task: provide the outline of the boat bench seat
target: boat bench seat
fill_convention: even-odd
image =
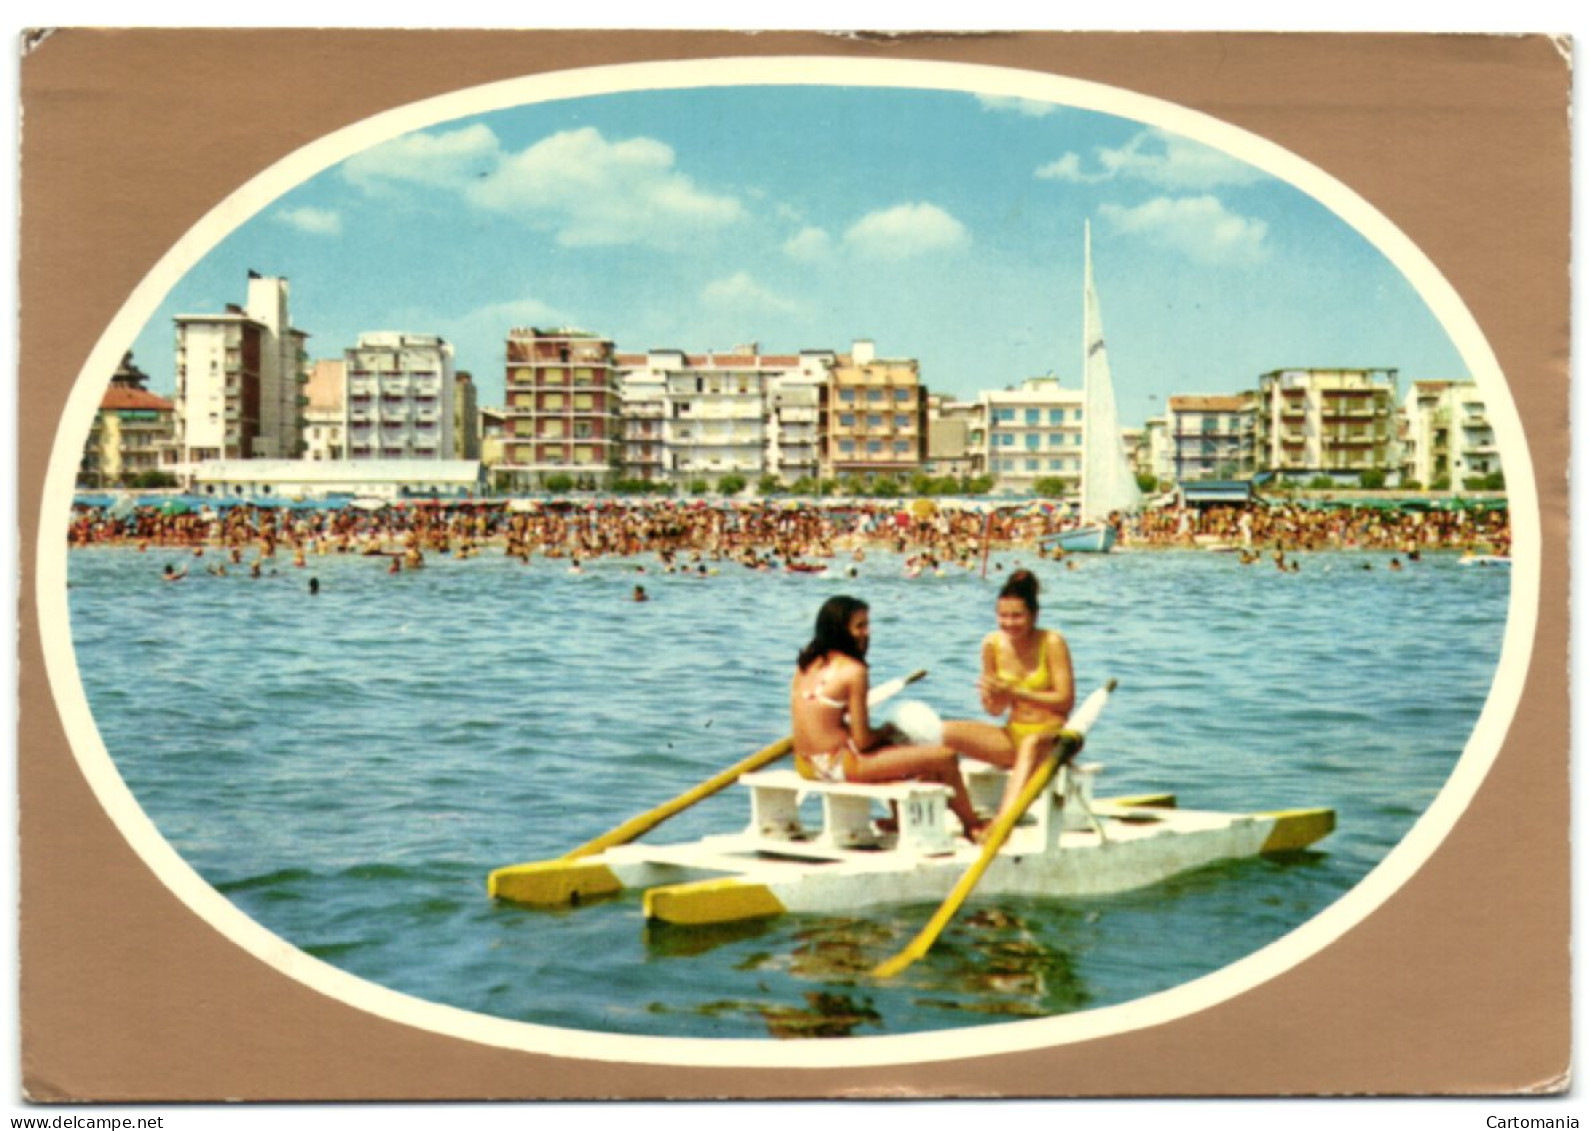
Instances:
[[[899,823],[896,850],[937,856],[954,852],[955,843],[946,821],[946,803],[952,791],[940,784],[912,781],[874,784],[821,782],[806,779],[790,769],[743,774],[738,781],[752,790],[752,823],[749,831],[755,838],[783,845],[809,838],[798,813],[802,798],[814,794],[822,798],[823,826],[815,841],[821,846],[835,848],[877,847],[881,840],[872,823],[872,803],[896,803]]]
[[[1032,811],[1047,830],[1047,823],[1054,803],[1062,804],[1060,829],[1069,831],[1092,830],[1104,834],[1094,810],[1094,783],[1104,767],[1100,762],[1068,763],[1057,775],[1051,789],[1052,804],[1047,806],[1034,805]],[[969,759],[962,762],[962,773],[974,807],[981,813],[992,813],[997,810],[1002,797],[1009,771],[983,762]]]

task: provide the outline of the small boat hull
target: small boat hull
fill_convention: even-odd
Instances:
[[[587,858],[550,860],[501,869],[491,875],[487,886],[492,897],[535,906],[570,906],[640,888],[647,920],[677,924],[708,924],[769,917],[787,913],[852,914],[883,905],[941,902],[979,855],[981,849],[959,837],[947,837],[943,848],[913,853],[880,844],[835,845],[830,838],[770,839],[753,826],[746,831],[673,846],[622,845]],[[1018,827],[979,883],[980,894],[1061,898],[1105,895],[1138,889],[1211,863],[1302,850],[1335,829],[1335,811],[1323,808],[1236,814],[1178,809],[1169,795],[1091,801],[1087,814],[1062,813],[1058,794],[1045,802],[1051,809]]]
[[[1042,544],[1049,547],[1057,546],[1066,553],[1109,553],[1116,543],[1116,531],[1111,525],[1093,524],[1049,535],[1042,539]]]

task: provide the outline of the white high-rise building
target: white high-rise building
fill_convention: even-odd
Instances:
[[[1447,489],[1461,490],[1469,480],[1482,479],[1503,470],[1485,399],[1473,381],[1418,381],[1414,382],[1403,403],[1404,438],[1401,469],[1405,480],[1417,482],[1429,489],[1443,484]]]
[[[1030,490],[1038,479],[1062,479],[1079,486],[1083,473],[1084,397],[1083,390],[1062,388],[1055,377],[1027,378],[1018,388],[980,393],[987,425],[985,466],[1001,490]]]
[[[652,350],[645,354],[619,354],[623,401],[626,474],[635,478],[670,482],[686,487],[697,481],[712,483],[731,473],[751,481],[768,472],[787,482],[818,475],[822,418],[832,354],[819,350],[797,355],[763,355],[755,343],[721,354],[690,354],[677,350]]]
[[[176,315],[176,394],[181,462],[189,467],[209,459],[296,458],[302,453],[305,398],[301,386],[308,382],[306,343],[308,335],[290,325],[288,280],[249,273],[246,306],[228,304],[224,313]]]
[[[436,335],[389,332],[361,334],[357,346],[346,351],[345,443],[349,460],[455,459],[454,399],[455,395],[454,346]]]

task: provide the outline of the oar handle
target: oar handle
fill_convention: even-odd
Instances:
[[[997,819],[987,834],[979,856],[917,936],[898,954],[876,967],[872,973],[879,978],[893,977],[924,956],[973,890],[1004,845],[1019,820],[1048,787],[1060,766],[1070,761],[1082,748],[1087,731],[1094,725],[1117,684],[1113,678],[1091,694],[1074,714],[1058,737],[1054,750],[1033,772],[1011,807]]]
[[[748,757],[662,805],[630,819],[614,829],[570,851],[563,859],[574,859],[597,854],[608,848],[631,842],[680,812],[734,784],[742,775],[752,772],[788,754],[793,749],[793,738],[785,738]],[[870,690],[868,698],[869,708],[882,704],[911,684],[925,678],[927,670],[920,669],[907,675],[886,682]]]

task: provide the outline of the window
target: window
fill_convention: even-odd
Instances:
[[[1048,414],[1050,425],[1056,425],[1064,423],[1065,409],[1050,409]]]
[[[1030,458],[1025,461],[1026,471],[1035,471],[1039,470],[1040,461],[1038,459]]]
[[[855,415],[852,413],[842,413],[840,416],[840,426],[844,428],[853,428],[855,424]]]
[[[908,429],[911,425],[911,417],[907,414],[897,414],[894,419],[894,424],[897,429]]]
[[[883,449],[883,445],[882,441],[876,440],[871,440],[867,442],[867,450],[869,454],[876,454],[881,453]]]
[[[1042,438],[1040,433],[1030,433],[1025,436],[1025,446],[1028,451],[1035,451],[1039,450]]]
[[[870,428],[881,428],[883,425],[883,417],[879,414],[868,414],[867,419],[867,426]]]
[[[839,442],[839,448],[841,452],[846,454],[853,453],[855,448],[854,441],[846,439]]]
[[[1025,409],[1024,418],[1025,424],[1030,427],[1039,425],[1041,422],[1041,410],[1034,408]]]

